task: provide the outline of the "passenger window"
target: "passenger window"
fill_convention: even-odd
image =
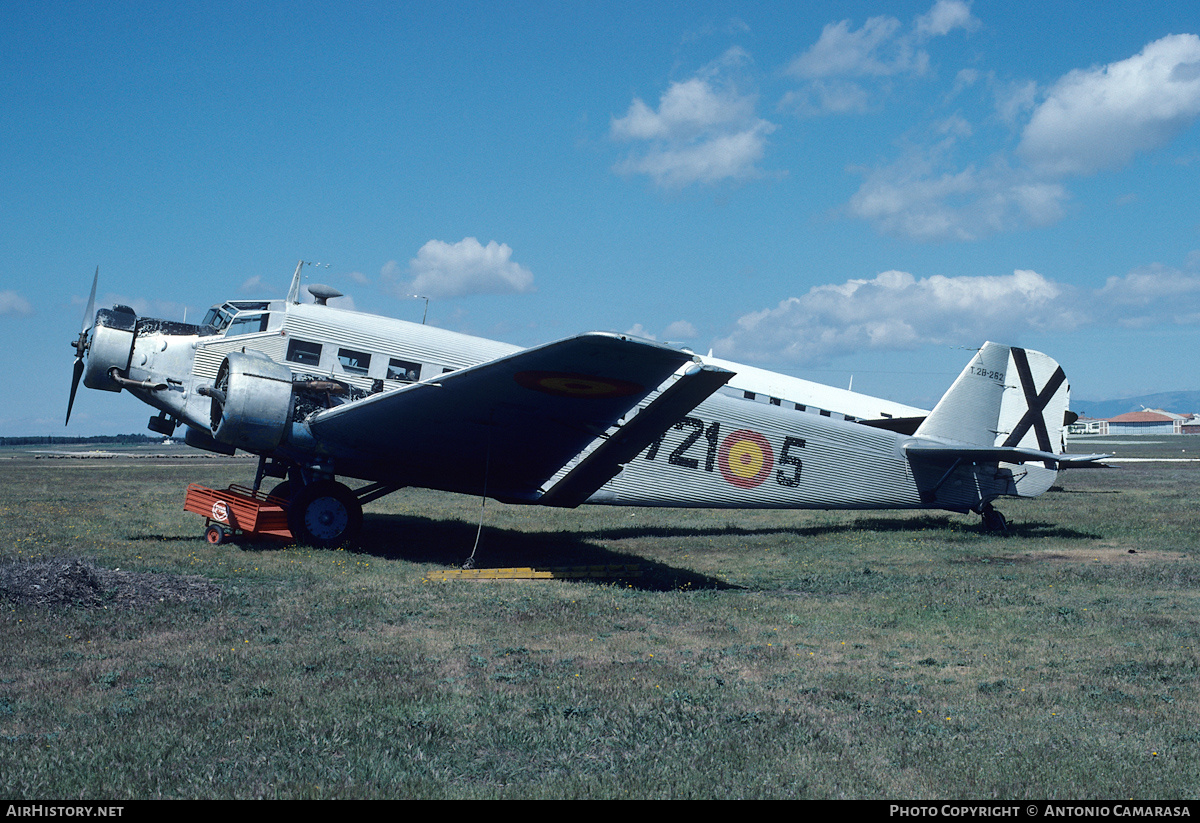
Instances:
[[[289,343],[286,360],[303,365],[314,366],[319,364],[322,348],[321,344],[296,339],[292,339]]]
[[[414,382],[420,380],[421,364],[392,358],[389,362],[387,373],[387,379],[408,382]]]
[[[338,355],[338,359],[345,371],[352,374],[365,375],[368,373],[371,356],[367,353],[346,349],[339,349]]]

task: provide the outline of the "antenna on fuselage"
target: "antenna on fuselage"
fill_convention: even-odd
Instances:
[[[300,260],[295,270],[286,300],[288,303],[300,303],[300,296],[301,271],[304,265],[311,265],[320,266],[323,264]],[[330,264],[324,264],[327,269]]]
[[[417,299],[421,299],[425,301],[425,305],[422,320],[422,324],[425,324],[428,311],[429,303],[430,298],[426,296],[414,294],[410,294],[406,296]]]
[[[292,279],[286,301],[290,303],[299,303],[299,298],[300,282],[301,270],[305,262],[301,260],[298,263]]]

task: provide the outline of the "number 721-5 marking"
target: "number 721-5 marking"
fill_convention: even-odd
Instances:
[[[674,424],[673,429],[687,432],[682,440],[669,454],[667,460],[668,464],[696,470],[700,469],[700,457],[688,456],[689,451],[703,438],[705,442],[703,461],[703,471],[713,473],[720,458],[720,421],[714,421],[707,425],[700,418],[686,417]],[[775,480],[780,485],[788,487],[799,486],[803,460],[792,451],[807,446],[804,439],[785,435],[778,457],[779,467],[775,473]],[[649,447],[645,455],[646,460],[655,461],[666,436],[664,431]],[[765,452],[763,460],[774,460],[773,455]]]

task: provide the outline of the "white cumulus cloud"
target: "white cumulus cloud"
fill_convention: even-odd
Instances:
[[[971,240],[1011,229],[1046,226],[1063,219],[1070,196],[1066,179],[1126,165],[1137,153],[1161,147],[1200,117],[1200,37],[1194,34],[1171,35],[1148,44],[1137,55],[1104,66],[1071,71],[1043,89],[1031,81],[1006,83],[988,77],[995,98],[996,124],[1021,135],[1015,150],[1000,149],[985,160],[969,163],[963,160],[985,136],[976,136],[977,126],[957,115],[930,126],[908,144],[900,158],[859,171],[864,180],[847,205],[847,214],[872,222],[882,232],[923,240]],[[979,77],[958,73],[955,89],[956,96]],[[941,30],[930,19],[930,31]]]
[[[806,294],[781,301],[777,306],[746,314],[737,320],[733,332],[713,345],[719,355],[745,361],[788,362],[809,365],[864,351],[912,350],[925,345],[976,345],[987,339],[1016,342],[1027,332],[1061,332],[1084,328],[1150,328],[1168,326],[1200,326],[1200,251],[1195,251],[1181,268],[1157,263],[1135,268],[1125,275],[1109,277],[1101,287],[1090,289],[1069,286],[1030,270],[1017,270],[1006,276],[918,277],[903,271],[886,271],[871,279],[856,279],[813,287]]]
[[[0,316],[11,315],[29,315],[33,314],[33,309],[31,304],[26,299],[16,292],[12,290],[2,290],[0,293]]]
[[[1012,167],[999,158],[986,168],[971,166],[957,170],[950,157],[963,132],[958,134],[942,131],[940,143],[923,150],[913,150],[891,164],[863,171],[864,181],[846,206],[848,214],[872,222],[883,232],[927,241],[972,240],[1016,227],[1049,225],[1061,219],[1069,194],[1058,181],[1042,179],[1026,170]]]
[[[1200,252],[1194,252],[1184,268],[1178,268],[1156,263],[1134,269],[1126,275],[1109,277],[1102,288],[1095,292],[1094,315],[1104,321],[1126,327],[1141,328],[1166,325],[1200,325]]]
[[[670,340],[686,340],[693,339],[699,335],[696,329],[690,322],[684,320],[678,320],[668,325],[664,332],[665,339]]]
[[[620,174],[646,174],[658,185],[665,188],[681,188],[693,183],[713,183],[757,177],[761,174],[758,165],[765,154],[766,137],[777,127],[755,114],[755,97],[739,91],[728,74],[748,58],[740,49],[732,49],[719,60],[694,77],[683,81],[673,82],[661,96],[656,110],[640,99],[635,99],[624,116],[611,120],[610,137],[614,140],[639,144],[614,167]]]
[[[532,291],[534,278],[530,270],[512,260],[512,249],[506,244],[491,241],[485,246],[472,236],[453,244],[438,240],[431,240],[424,244],[408,265],[409,280],[395,285],[393,289],[396,293],[414,293],[433,298],[457,297],[466,295],[520,293]],[[393,261],[385,265],[382,271],[383,278],[395,283],[400,274],[400,266]]]
[[[802,296],[785,299],[775,307],[742,316],[731,335],[715,342],[715,349],[723,356],[753,360],[781,360],[808,364],[825,362],[837,356],[865,350],[905,350],[928,344],[976,344],[990,338],[1008,339],[1029,329],[1059,328],[1081,322],[1081,318],[1065,310],[1061,300],[1066,289],[1033,271],[1019,270],[1008,276],[915,277],[904,271],[887,271],[872,279],[860,279],[814,287]]]
[[[970,3],[962,0],[937,0],[929,12],[917,18],[914,28],[919,36],[943,36],[958,28],[971,31],[980,27],[980,21],[971,14]]]
[[[1018,152],[1031,166],[1050,174],[1085,174],[1126,164],[1138,152],[1163,146],[1200,115],[1200,36],[1180,33],[1154,41],[1133,57],[1103,66],[1070,72],[1051,87],[1024,130]]]
[[[877,80],[902,75],[922,76],[929,72],[930,54],[922,47],[930,38],[944,36],[957,29],[974,30],[980,23],[971,13],[970,4],[961,0],[937,0],[927,13],[918,16],[908,28],[899,19],[889,16],[871,17],[858,29],[848,19],[825,25],[816,43],[790,61],[784,72],[804,82],[801,87],[784,96],[780,106],[806,114],[861,112],[870,108],[873,93],[862,80],[873,78]]]

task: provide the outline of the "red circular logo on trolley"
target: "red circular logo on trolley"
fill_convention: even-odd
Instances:
[[[223,522],[228,522],[228,511],[227,504],[223,501],[219,500],[214,502],[211,509],[212,519]]]
[[[515,381],[523,387],[561,397],[592,398],[607,398],[628,396],[645,391],[644,387],[636,383],[615,378],[610,378],[574,373],[532,370],[519,372],[514,375]]]
[[[744,429],[733,432],[724,439],[719,448],[717,462],[721,473],[725,480],[731,484],[743,488],[754,488],[761,484],[769,475],[774,465],[773,451],[767,439],[759,433]]]

